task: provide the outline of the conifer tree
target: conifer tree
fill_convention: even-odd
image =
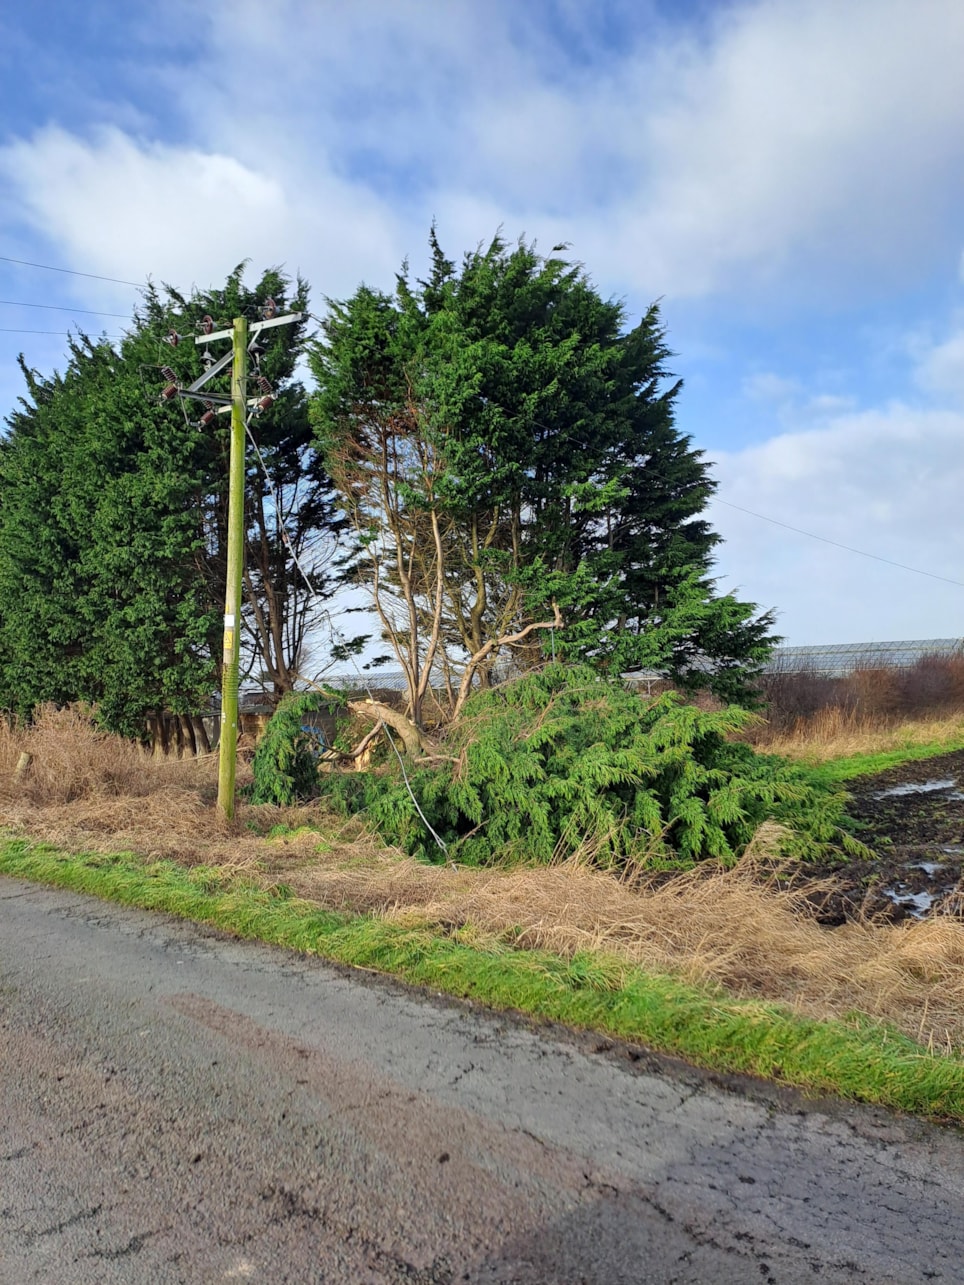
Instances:
[[[270,383],[274,404],[251,420],[251,436],[246,457],[246,534],[243,623],[246,631],[248,668],[276,699],[294,687],[303,664],[309,633],[339,583],[343,565],[339,536],[344,527],[308,421],[307,397],[295,371],[304,348],[307,314],[298,323],[264,331],[251,348],[250,383],[259,375]],[[259,320],[262,306],[271,298],[279,312],[308,312],[308,287],[300,277],[293,282],[276,270],[268,270],[254,286],[245,285],[243,263],[231,273],[223,287],[185,295],[168,286],[161,291],[150,287],[137,317],[136,351],[141,361],[157,363],[159,352],[186,384],[200,374],[203,349],[193,343],[206,317],[219,330],[229,326],[237,315]],[[226,568],[228,419],[223,415],[196,437],[204,482],[196,502],[203,537],[202,562],[212,600],[223,603]],[[172,333],[186,336],[173,350],[159,342]],[[223,343],[210,353],[216,359],[226,351]],[[203,413],[204,406],[194,402],[193,418]]]
[[[658,668],[686,687],[709,686],[728,699],[747,696],[753,675],[770,652],[772,616],[713,590],[712,561],[717,539],[702,514],[715,486],[702,453],[674,423],[681,384],[668,373],[669,354],[657,304],[628,330],[623,306],[601,297],[581,267],[555,253],[544,259],[524,240],[511,247],[500,236],[455,263],[444,255],[433,229],[429,278],[412,284],[404,267],[392,295],[363,286],[347,301],[331,304],[323,340],[310,353],[316,382],[312,411],[326,462],[368,556],[362,568],[389,639],[409,677],[409,701],[417,722],[428,669],[463,679],[452,687],[451,708],[458,709],[473,681],[485,685],[495,662],[507,652],[521,668],[541,658],[551,632],[555,651],[615,672],[644,667]]]
[[[0,461],[0,689],[3,705],[25,716],[40,702],[82,700],[98,704],[105,725],[127,734],[142,734],[147,714],[163,709],[188,714],[206,705],[213,675],[208,635],[217,620],[206,600],[196,557],[198,543],[192,509],[199,480],[194,441],[180,418],[158,408],[109,343],[73,339],[66,373],[45,379],[24,368],[31,397],[11,419]]]
[[[185,386],[203,370],[202,349],[193,342],[205,316],[220,328],[273,297],[278,308],[306,305],[306,287],[271,271],[250,291],[237,268],[223,289],[184,297],[171,288],[148,289],[130,330],[116,348],[105,340],[72,339],[65,373],[46,378],[24,367],[28,393],[11,419],[0,452],[0,706],[26,715],[41,701],[89,700],[112,730],[142,735],[147,716],[163,711],[188,716],[207,706],[217,686],[225,571],[228,416],[220,414],[202,429],[203,403],[159,399],[168,365]],[[276,695],[293,688],[313,615],[333,586],[338,525],[327,480],[312,442],[303,387],[294,377],[305,323],[266,331],[257,367],[273,388],[274,403],[251,424],[260,453],[248,450],[244,619],[249,629],[249,664]],[[309,590],[296,559],[312,582]]]

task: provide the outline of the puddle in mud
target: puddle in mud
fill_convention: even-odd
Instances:
[[[932,909],[935,902],[935,895],[926,890],[914,893],[898,888],[881,888],[882,894],[893,902],[895,906],[903,908],[909,917],[920,918]]]
[[[921,783],[904,783],[896,785],[875,793],[873,797],[877,799],[893,798],[953,789],[959,783],[955,778],[931,780]],[[964,798],[960,793],[955,793],[952,798]]]
[[[820,921],[831,926],[868,916],[896,922],[938,916],[964,917],[964,751],[956,751],[927,761],[907,763],[870,778],[856,779],[848,785],[851,798],[847,811],[858,824],[857,836],[874,855],[811,869],[814,875],[825,879],[829,892],[821,898],[816,891],[813,899]]]

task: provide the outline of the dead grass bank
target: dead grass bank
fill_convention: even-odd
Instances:
[[[79,713],[46,711],[30,731],[0,730],[0,824],[71,850],[123,851],[233,869],[268,885],[285,884],[297,895],[329,907],[433,926],[444,933],[456,928],[517,948],[543,948],[565,956],[590,949],[614,955],[656,972],[670,972],[692,982],[716,981],[736,995],[780,1001],[806,1017],[842,1017],[856,1011],[891,1021],[908,1035],[931,1047],[964,1049],[964,924],[947,918],[895,925],[859,922],[832,929],[816,923],[804,885],[782,889],[764,872],[773,836],[764,829],[740,865],[728,872],[708,866],[655,886],[628,884],[573,862],[547,868],[485,871],[424,866],[386,848],[356,822],[345,824],[316,808],[240,807],[235,823],[224,823],[214,809],[217,764],[213,758],[159,761],[95,730]],[[20,781],[12,779],[20,753],[31,753],[31,766]]]
[[[765,719],[750,731],[748,739],[759,749],[792,757],[819,761],[859,754],[876,754],[915,745],[947,744],[956,749],[964,738],[964,654],[924,656],[911,666],[896,668],[881,664],[871,648],[850,672],[833,675],[812,671],[770,671],[760,680]]]
[[[953,750],[964,744],[964,711],[906,721],[833,706],[801,719],[789,729],[758,732],[753,738],[753,745],[762,752],[778,754],[797,761],[822,762],[858,755],[873,755],[915,747],[946,747]]]

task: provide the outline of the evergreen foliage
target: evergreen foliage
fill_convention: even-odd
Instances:
[[[66,373],[45,379],[24,367],[30,397],[12,417],[0,457],[0,703],[24,716],[43,702],[95,701],[104,725],[123,734],[142,735],[147,711],[161,707],[180,713],[198,711],[207,701],[213,681],[210,640],[218,619],[197,564],[201,539],[191,510],[200,479],[193,428],[188,430],[179,412],[157,406],[128,361],[107,343],[72,339]]]
[[[307,287],[270,270],[252,290],[244,285],[242,264],[221,289],[184,297],[170,287],[149,289],[120,345],[83,338],[70,341],[66,371],[48,378],[22,366],[28,389],[0,442],[0,706],[26,716],[42,702],[88,701],[109,730],[143,736],[148,715],[200,713],[218,683],[226,559],[228,417],[221,415],[203,431],[194,422],[205,408],[198,403],[160,402],[161,365],[171,365],[183,387],[202,373],[202,352],[192,341],[205,315],[222,327],[237,315],[258,316],[257,306],[271,295],[280,309],[307,307]],[[275,389],[275,402],[252,426],[261,454],[248,451],[244,623],[247,627],[248,665],[279,694],[293,687],[310,625],[337,578],[334,553],[340,524],[309,426],[304,389],[293,377],[304,338],[305,322],[265,331],[259,368]],[[295,564],[295,554],[312,577],[312,594]],[[185,337],[174,347],[161,341],[173,331]]]
[[[702,454],[674,423],[681,384],[668,371],[670,355],[656,304],[629,330],[621,304],[602,298],[580,266],[495,237],[489,246],[466,254],[458,267],[444,256],[433,230],[430,278],[412,285],[403,269],[393,295],[362,286],[350,300],[331,304],[323,342],[309,354],[317,384],[311,408],[322,451],[367,555],[361,571],[382,612],[387,637],[410,676],[429,663],[435,635],[441,633],[440,669],[458,670],[490,642],[552,615],[551,602],[559,603],[566,625],[555,637],[556,651],[617,673],[646,666],[667,670],[681,687],[709,686],[726,700],[746,696],[772,645],[772,617],[730,596],[716,596],[710,571],[717,538],[702,515],[715,487]],[[546,634],[537,631],[511,653],[517,665],[542,663]],[[497,657],[493,646],[477,674],[483,685]]]
[[[587,667],[556,663],[505,685],[475,694],[444,745],[451,760],[417,770],[409,780],[422,812],[447,845],[449,857],[468,864],[547,863],[580,852],[604,867],[685,867],[705,858],[735,862],[760,824],[770,819],[788,827],[787,852],[804,858],[823,854],[834,843],[854,852],[861,849],[841,828],[844,793],[813,783],[802,770],[729,739],[754,717],[736,706],[710,713],[684,703],[675,692],[648,701]],[[441,858],[405,786],[390,765],[384,773],[361,779],[327,777],[322,788],[349,811],[365,810],[385,839],[431,861]]]
[[[279,696],[292,689],[298,677],[308,631],[319,615],[320,604],[334,593],[341,571],[338,537],[345,524],[335,510],[334,497],[309,425],[306,392],[294,373],[304,350],[309,288],[301,277],[293,281],[274,268],[266,271],[252,287],[244,283],[245,264],[239,264],[221,287],[184,295],[171,287],[146,289],[133,340],[139,362],[157,362],[160,350],[185,385],[201,373],[202,350],[192,342],[206,316],[220,329],[231,327],[233,317],[260,318],[260,306],[272,297],[280,312],[302,312],[302,321],[261,332],[250,351],[249,387],[258,374],[270,381],[275,403],[252,419],[251,434],[259,450],[247,445],[245,490],[245,569],[242,618],[249,667]],[[201,482],[194,499],[194,518],[203,537],[200,559],[210,601],[223,605],[226,574],[229,420],[222,414],[208,430],[194,434]],[[172,350],[158,343],[171,330],[189,337]],[[208,387],[226,394],[230,385],[228,371]],[[219,359],[228,349],[223,340],[210,353]],[[296,557],[312,581],[310,591],[297,565]],[[220,639],[212,639],[213,654],[219,662]],[[204,411],[201,403],[192,403],[191,418]]]
[[[306,716],[329,706],[331,702],[323,694],[312,692],[291,692],[281,700],[258,743],[253,762],[254,781],[250,796],[252,802],[286,806],[312,798],[319,792],[318,753],[318,736],[305,723]]]

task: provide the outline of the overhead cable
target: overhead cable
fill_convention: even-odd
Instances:
[[[78,308],[66,305],[53,305],[0,299],[0,305],[40,309],[65,311],[123,319],[128,320],[130,315],[83,308]]]
[[[144,282],[137,282],[100,275],[87,273],[75,270],[52,266],[0,255],[0,261],[46,270],[108,282],[140,288],[147,284]]]
[[[0,333],[34,334],[43,335],[52,335],[64,337],[73,337],[74,332],[68,331],[64,332],[60,331],[0,327]],[[124,338],[120,335],[109,335],[108,338],[117,339]]]
[[[900,569],[931,578],[960,587],[964,587],[964,582],[959,581],[917,568],[853,547],[806,530],[801,529],[784,522],[721,499],[717,494],[714,498],[715,502],[794,532],[861,556],[875,560]]]

